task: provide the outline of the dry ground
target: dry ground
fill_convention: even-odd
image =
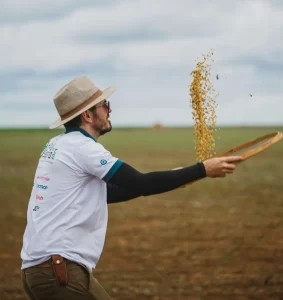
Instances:
[[[115,300],[130,299],[168,300],[211,299],[283,299],[283,186],[282,159],[283,141],[240,165],[236,173],[224,179],[205,179],[188,187],[160,195],[137,199],[126,203],[109,205],[109,223],[105,247],[95,275]],[[22,236],[26,222],[26,209],[38,157],[41,149],[47,140],[55,132],[45,131],[0,131],[0,219],[1,225],[0,232],[2,239],[0,245],[0,299],[27,299],[22,288],[20,278],[20,259],[19,255],[22,243]],[[195,162],[192,131],[185,129],[162,129],[157,131],[145,129],[141,130],[117,130],[100,140],[114,154],[142,171],[163,170]],[[216,136],[221,138],[217,142],[218,150],[227,150],[240,143],[256,137],[283,128],[235,128],[221,130]]]

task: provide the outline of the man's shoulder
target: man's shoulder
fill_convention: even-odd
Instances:
[[[89,137],[84,135],[79,132],[71,132],[69,133],[64,135],[62,142],[66,148],[70,149],[74,147],[76,153],[85,152],[85,153],[94,152],[107,151],[102,144]]]
[[[96,141],[94,141],[90,138],[86,137],[83,137],[80,141],[80,148],[83,149],[91,151],[104,151],[106,150],[103,145]]]

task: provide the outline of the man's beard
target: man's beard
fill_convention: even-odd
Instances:
[[[105,128],[106,124],[104,120],[104,122],[100,119],[97,118],[97,124],[93,127],[95,131],[97,131],[98,132],[100,136],[105,134],[111,131],[112,129],[112,125],[109,119],[108,119],[110,116],[108,113],[107,117],[106,122],[109,122],[109,127]],[[98,116],[95,113],[96,117]]]
[[[112,129],[112,125],[110,121],[108,119],[108,121],[110,125],[108,128],[100,128],[96,129],[98,130],[100,135],[103,135],[111,131]]]

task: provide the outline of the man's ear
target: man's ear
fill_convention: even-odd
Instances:
[[[86,111],[82,113],[82,117],[84,120],[84,121],[88,122],[92,121],[92,117],[88,109],[87,111]]]

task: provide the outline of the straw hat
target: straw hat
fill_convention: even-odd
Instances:
[[[102,91],[97,87],[93,84],[89,78],[85,76],[80,77],[76,78],[70,82],[58,91],[54,98],[54,103],[57,110],[60,116],[60,118],[50,125],[49,129],[53,129],[62,125],[66,123],[90,108],[109,97],[116,89],[115,87],[110,87]]]

